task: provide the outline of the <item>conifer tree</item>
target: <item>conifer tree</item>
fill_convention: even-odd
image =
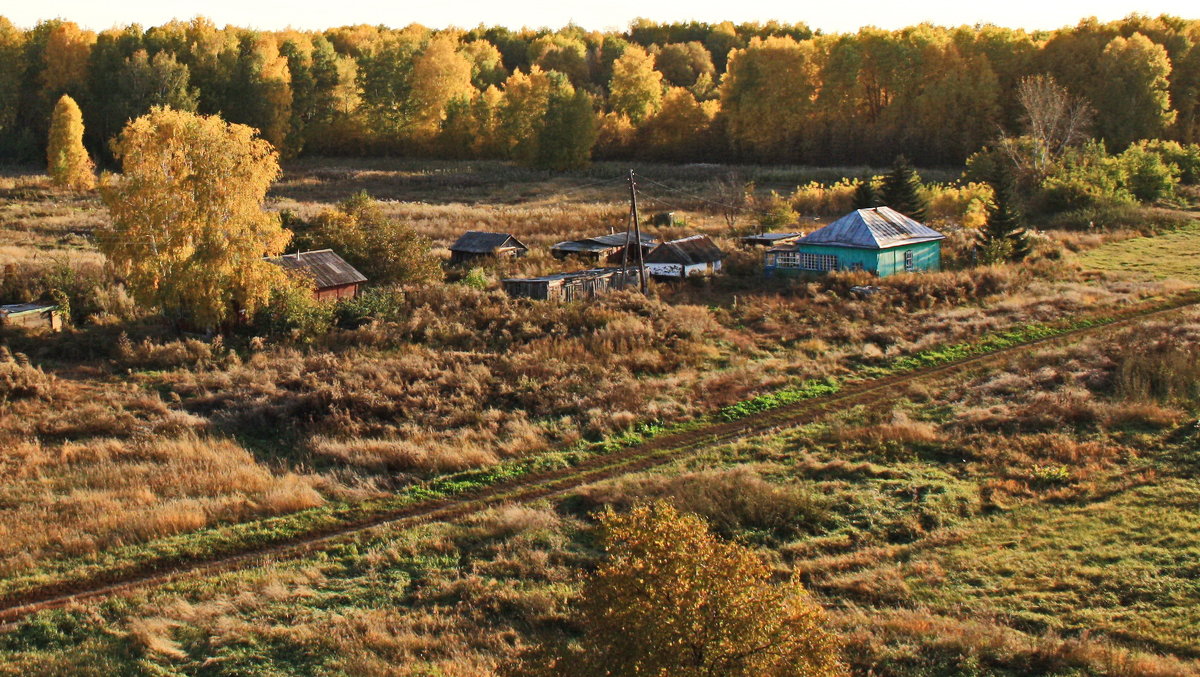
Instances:
[[[90,190],[95,187],[94,167],[82,142],[84,130],[81,111],[75,101],[67,95],[63,95],[56,104],[52,116],[47,151],[48,172],[55,184],[75,190]]]
[[[980,263],[993,264],[1008,261],[1021,261],[1030,254],[1031,246],[1027,233],[1023,227],[1023,218],[1016,204],[1015,190],[1012,181],[1005,176],[993,182],[994,197],[987,209],[987,221],[977,234],[976,249]]]
[[[879,192],[874,183],[874,178],[868,175],[861,178],[855,190],[853,197],[853,205],[855,209],[867,209],[877,207],[883,204]]]
[[[901,155],[896,158],[891,170],[884,178],[880,197],[884,205],[921,222],[925,217],[927,203],[920,191],[922,185],[919,174],[911,165],[905,156]]]

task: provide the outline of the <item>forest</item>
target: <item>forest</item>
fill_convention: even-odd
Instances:
[[[51,109],[64,93],[80,104],[89,152],[105,166],[114,165],[110,142],[129,121],[158,106],[213,115],[256,128],[286,158],[301,156],[382,156],[500,159],[553,168],[578,166],[592,159],[880,166],[902,152],[920,166],[954,166],[1002,134],[1017,134],[1029,123],[1016,91],[1029,76],[1049,75],[1088,111],[1089,132],[1115,153],[1141,139],[1200,141],[1200,20],[1133,15],[1110,24],[1087,18],[1074,27],[1035,32],[986,25],[952,28],[923,24],[892,31],[868,27],[851,34],[824,34],[800,24],[656,23],[639,18],[623,32],[597,32],[570,25],[560,29],[456,28],[345,26],[318,32],[266,32],[231,26],[221,28],[202,18],[145,28],[136,24],[95,33],[66,20],[47,20],[26,31],[0,16],[0,159],[30,162],[43,156]]]

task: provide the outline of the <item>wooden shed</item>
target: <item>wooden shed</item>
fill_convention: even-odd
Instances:
[[[57,306],[31,303],[0,305],[0,326],[9,327],[19,327],[29,329],[48,329],[52,331],[58,331],[62,329],[62,316]]]
[[[573,272],[560,273],[534,278],[521,278],[505,279],[501,281],[505,292],[513,297],[521,297],[542,300],[554,300],[567,301],[594,298],[610,291],[637,284],[638,280],[637,267],[629,268],[610,267]]]
[[[903,272],[939,270],[942,234],[888,207],[857,210],[790,244],[774,247],[765,254],[765,271],[767,275],[813,275],[838,270],[867,270],[881,277]]]
[[[689,237],[659,244],[645,256],[644,260],[648,272],[655,277],[682,278],[694,275],[708,275],[721,270],[724,254],[707,235],[694,235]]]
[[[517,257],[525,255],[528,251],[527,247],[511,234],[476,231],[466,231],[450,248],[452,264],[459,264],[483,257]]]
[[[334,300],[344,298],[352,298],[358,295],[361,284],[367,281],[366,277],[330,249],[285,254],[285,255],[267,260],[288,270],[299,271],[312,277],[314,285],[314,297],[318,300]]]
[[[626,244],[636,241],[631,233],[620,232],[577,240],[560,242],[551,247],[550,253],[557,259],[576,258],[599,264],[620,264]],[[642,234],[641,243],[643,256],[655,246],[655,238]],[[636,249],[630,248],[630,262],[635,262]]]

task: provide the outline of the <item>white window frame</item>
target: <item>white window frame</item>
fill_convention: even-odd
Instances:
[[[904,268],[906,272],[911,272],[915,271],[915,257],[913,251],[909,250],[904,252]]]

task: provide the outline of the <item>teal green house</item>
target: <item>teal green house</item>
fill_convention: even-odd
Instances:
[[[813,275],[838,270],[866,270],[881,277],[906,272],[940,270],[942,234],[888,207],[857,210],[791,243],[771,248],[765,253],[765,271],[766,275]]]

